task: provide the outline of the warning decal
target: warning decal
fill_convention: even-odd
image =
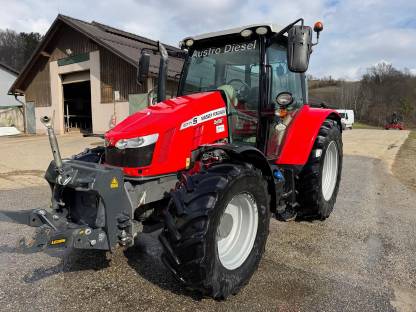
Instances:
[[[55,245],[65,243],[66,239],[64,238],[60,239],[53,240],[51,241],[51,245]]]
[[[196,116],[181,124],[180,130],[187,129],[185,128],[191,127],[206,121],[211,120],[215,118],[221,117],[226,115],[226,109],[224,108],[220,108],[205,113],[198,116]]]
[[[115,189],[116,187],[117,189],[119,185],[118,184],[118,179],[117,181],[116,177],[112,177],[114,178],[111,180],[110,188]]]

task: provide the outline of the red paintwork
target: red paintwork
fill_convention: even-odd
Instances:
[[[185,169],[186,165],[186,159],[190,157],[192,151],[204,144],[210,144],[228,137],[228,130],[227,117],[223,116],[205,121],[193,126],[180,130],[182,123],[210,111],[221,108],[225,108],[225,104],[221,96],[220,92],[205,92],[166,100],[136,113],[128,117],[120,123],[114,128],[108,131],[104,136],[110,145],[114,145],[118,140],[143,136],[158,133],[159,137],[155,147],[151,165],[147,167],[135,168],[123,168],[124,174],[132,176],[150,176],[176,172]],[[217,125],[224,125],[224,131],[217,133],[216,129]]]
[[[387,130],[392,129],[404,130],[405,128],[403,123],[399,122],[400,123],[390,123],[385,125],[385,129]]]
[[[133,138],[158,133],[159,137],[156,143],[151,165],[146,167],[122,168],[125,174],[131,176],[152,176],[176,172],[186,169],[187,161],[190,157],[192,151],[205,144],[211,144],[228,137],[228,127],[227,116],[216,117],[185,128],[181,130],[181,125],[185,122],[191,120],[195,117],[217,109],[226,108],[220,93],[215,91],[189,95],[167,100],[147,108],[128,117],[114,128],[105,134],[106,141],[112,146],[119,140]],[[276,164],[301,165],[306,163],[320,127],[329,114],[335,114],[339,117],[338,113],[334,110],[314,108],[304,105],[295,115],[287,130]],[[235,129],[235,131],[243,131],[253,130],[242,126],[242,129]],[[217,125],[223,125],[224,130],[217,132]]]
[[[334,114],[340,118],[339,114],[334,109],[312,108],[308,105],[304,105],[296,114],[294,119],[289,126],[282,145],[279,156],[276,163],[282,165],[304,165],[307,161],[314,143],[318,134],[320,128],[325,119],[331,114]]]

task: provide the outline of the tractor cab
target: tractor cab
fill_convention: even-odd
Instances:
[[[312,45],[311,38],[311,29],[302,25],[294,26],[299,20],[288,27],[282,27],[272,24],[253,25],[186,38],[179,45],[188,52],[181,77],[178,94],[180,96],[209,91],[220,90],[226,100],[229,119],[229,142],[235,144],[244,144],[253,145],[265,153],[269,159],[276,159],[278,154],[279,136],[281,142],[282,132],[280,136],[277,129],[284,130],[293,114],[307,101],[307,84],[304,72],[307,68]],[[276,100],[280,95],[285,102],[279,104]],[[319,32],[323,28],[319,26],[314,28]]]

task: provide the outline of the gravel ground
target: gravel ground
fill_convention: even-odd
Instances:
[[[392,171],[403,183],[411,188],[416,191],[416,129],[409,134],[409,135],[405,142],[401,147],[398,153],[395,161],[392,167]]]
[[[372,130],[360,130],[356,135],[355,130],[346,132],[344,137],[346,152],[341,186],[335,210],[326,222],[297,222],[283,223],[271,219],[270,233],[265,254],[259,268],[248,285],[238,294],[223,302],[199,298],[181,287],[163,266],[159,259],[161,248],[157,240],[157,233],[140,237],[136,246],[125,251],[120,249],[111,257],[103,253],[71,250],[26,255],[16,254],[14,245],[19,237],[33,233],[33,229],[8,223],[0,223],[0,306],[2,311],[167,311],[385,311],[416,311],[416,216],[415,211],[416,193],[389,173],[389,163],[382,160],[385,153],[374,153],[373,157],[359,156],[359,144],[350,140],[358,140]],[[49,191],[45,185],[33,183],[29,186],[20,185],[17,189],[0,189],[0,209],[9,210],[25,209],[46,205],[49,200]],[[396,144],[396,137],[382,137],[370,133],[389,153],[397,147],[388,149],[389,144]],[[362,145],[363,155],[369,154],[368,145]]]

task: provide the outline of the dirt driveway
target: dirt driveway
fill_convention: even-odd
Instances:
[[[109,259],[104,253],[70,250],[28,255],[17,254],[14,247],[17,239],[23,235],[28,235],[34,230],[18,225],[0,222],[0,306],[2,311],[371,311],[416,311],[416,215],[415,210],[416,192],[405,186],[391,174],[389,169],[395,154],[409,133],[399,131],[353,130],[344,132],[345,157],[340,191],[334,212],[326,222],[297,222],[283,223],[272,220],[265,254],[259,268],[248,285],[237,295],[224,302],[198,298],[181,287],[172,277],[159,260],[161,248],[157,240],[157,234],[141,236],[136,247],[124,251],[120,250]],[[25,170],[43,170],[51,159],[46,137],[20,141],[16,139],[0,140],[1,149],[7,144],[7,162],[2,158],[1,173]],[[48,204],[49,190],[42,180],[27,173],[29,182],[13,181],[15,175],[1,176],[3,188],[0,192],[0,209],[15,210],[41,206]],[[97,140],[71,136],[59,138],[64,155],[68,155]]]
[[[24,136],[20,137],[0,137],[0,148],[1,152],[0,171],[0,189],[13,189],[41,185],[47,185],[43,177],[44,173],[52,158],[52,156],[47,136]],[[85,138],[78,134],[72,134],[68,135],[58,136],[59,145],[62,157],[67,157],[80,152],[93,145],[102,144],[102,140],[97,138]]]
[[[349,155],[362,156],[380,159],[384,161],[390,171],[394,162],[396,154],[397,154],[401,146],[407,138],[410,132],[408,131],[391,131],[371,129],[372,130],[362,129],[356,129],[352,131],[348,130],[343,132],[344,154]]]

